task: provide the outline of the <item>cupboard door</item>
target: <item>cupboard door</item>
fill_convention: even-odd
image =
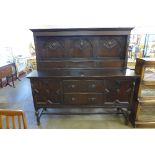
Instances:
[[[106,100],[108,102],[113,102],[117,100],[121,102],[130,102],[130,101],[132,97],[131,94],[132,96],[133,83],[132,81],[124,80],[106,80],[105,83]]]
[[[60,81],[47,79],[41,79],[39,80],[33,80],[32,83],[32,87],[33,93],[37,101],[35,102],[45,102],[50,104],[55,103],[60,103],[62,102],[61,97]]]

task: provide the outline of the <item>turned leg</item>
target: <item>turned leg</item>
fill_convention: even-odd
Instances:
[[[14,82],[14,78],[12,74],[12,82],[14,89],[15,87]]]
[[[36,111],[35,112],[37,123],[38,127],[40,124],[40,119],[38,110]]]
[[[119,109],[123,115],[125,119],[125,125],[128,125],[129,123],[129,112],[127,108],[127,111],[126,111],[121,108]]]
[[[125,125],[128,125],[129,124],[129,120],[127,116],[125,119]]]
[[[118,106],[117,108],[117,113],[121,112],[120,111],[120,108]]]
[[[1,88],[3,88],[3,86],[2,79],[0,79]]]
[[[129,116],[128,111],[126,112],[124,112],[125,121],[125,125],[128,125],[129,123]]]

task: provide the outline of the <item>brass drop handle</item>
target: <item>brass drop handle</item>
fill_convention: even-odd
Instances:
[[[74,83],[72,86],[71,84],[71,88],[75,88],[75,87]]]
[[[91,87],[94,88],[97,86],[94,84],[92,84]]]
[[[46,92],[49,93],[49,89],[46,89]]]
[[[132,92],[131,91],[131,88],[130,88],[125,91],[128,93]]]
[[[60,94],[60,90],[59,88],[56,92],[57,96],[58,95]]]
[[[115,90],[118,92],[116,93],[120,93],[120,89]]]
[[[48,100],[46,101],[50,104],[52,104],[54,103],[50,100]]]
[[[47,103],[52,104],[61,104],[58,102],[52,102],[51,100],[47,100]]]
[[[40,92],[36,89],[34,89],[35,94],[36,93],[38,93]]]
[[[116,103],[120,103],[120,102],[117,98],[115,101]]]
[[[92,102],[96,100],[96,98],[92,97],[93,98],[89,98],[87,99],[92,101]]]
[[[73,101],[75,101],[75,98],[73,97],[70,99]]]
[[[106,88],[105,90],[107,94],[108,93],[110,92],[109,89]]]

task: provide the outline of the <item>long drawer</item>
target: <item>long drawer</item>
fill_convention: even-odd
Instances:
[[[76,92],[90,92],[103,93],[105,89],[104,86],[104,81],[100,80],[65,80],[63,81],[64,91],[65,93]]]
[[[64,104],[91,104],[100,105],[104,103],[104,94],[100,93],[82,93],[78,94],[74,93],[68,93],[66,94],[65,92],[64,97]]]

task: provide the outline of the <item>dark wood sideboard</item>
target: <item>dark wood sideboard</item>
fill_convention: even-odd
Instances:
[[[66,108],[64,109],[77,108],[82,109],[80,113],[70,113],[73,114],[89,114],[81,112],[86,108],[104,108],[104,113],[119,114],[123,114],[125,118],[125,122],[129,123],[129,118],[134,126],[135,112],[137,105],[137,98],[140,79],[139,75],[136,75],[133,70],[127,69],[127,52],[131,28],[52,28],[50,29],[30,29],[33,33],[35,42],[36,54],[37,70],[30,73],[27,77],[30,78],[35,110],[38,124],[39,124],[41,115],[48,113],[47,108]],[[70,114],[67,112],[63,113],[61,114]],[[57,114],[55,111],[51,114]]]

